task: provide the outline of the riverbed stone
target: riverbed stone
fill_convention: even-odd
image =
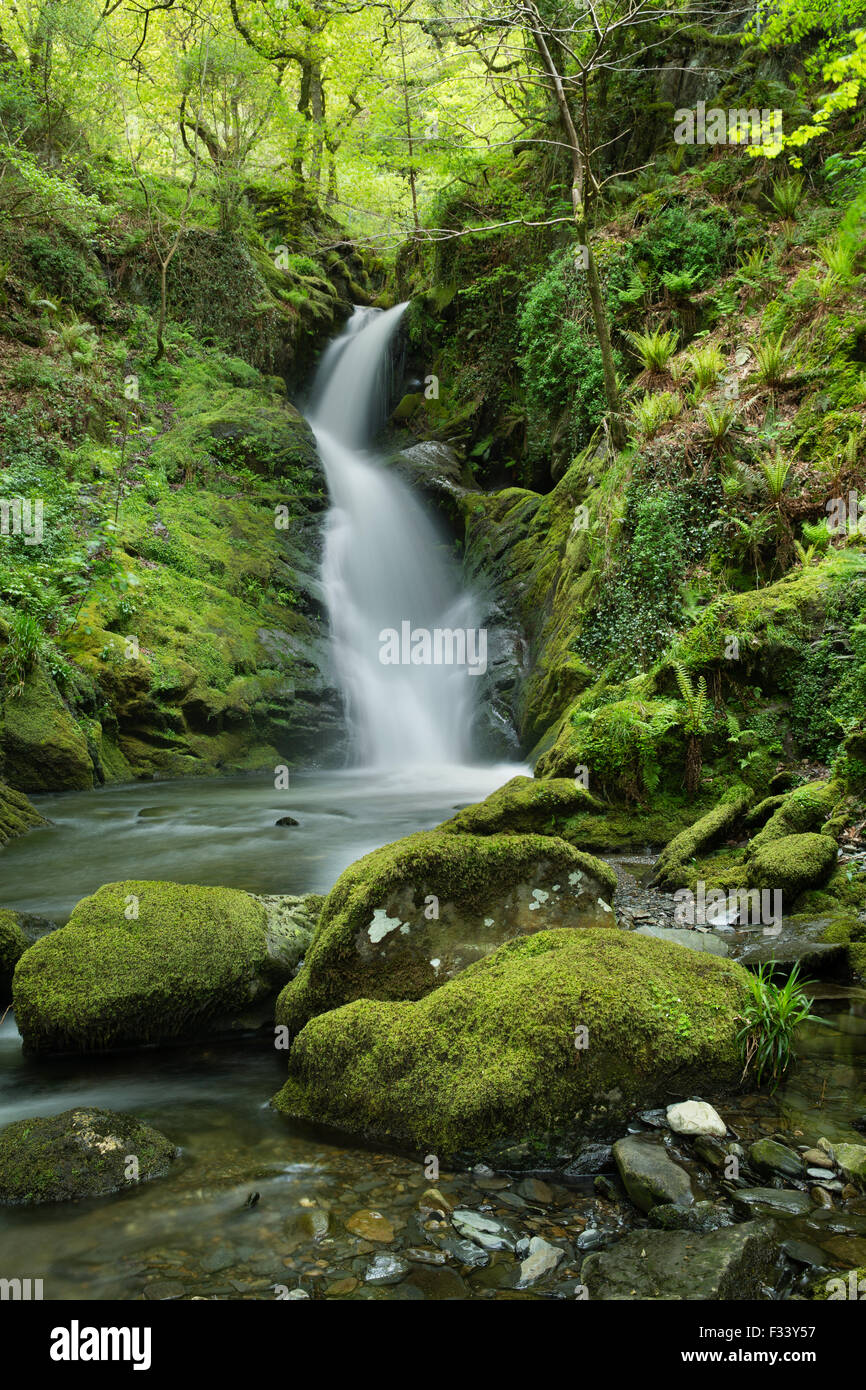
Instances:
[[[360,998],[379,1000],[417,1000],[438,988],[509,939],[524,937],[546,928],[612,925],[613,915],[598,905],[614,897],[615,877],[608,866],[554,836],[454,834],[439,830],[415,834],[363,857],[344,872],[327,898],[301,972],[281,993],[276,1020],[296,1033],[312,1017]]]
[[[658,1204],[673,1204],[686,1207],[694,1203],[695,1197],[690,1177],[686,1170],[671,1159],[661,1141],[653,1137],[642,1135],[632,1135],[618,1141],[613,1146],[613,1155],[622,1180],[630,1199],[645,1213]]]
[[[775,1172],[788,1177],[803,1177],[803,1163],[800,1156],[785,1145],[766,1138],[754,1142],[749,1148],[749,1159],[754,1166],[765,1172]]]
[[[700,1100],[690,1100],[669,1106],[666,1112],[667,1123],[674,1132],[687,1136],[708,1136],[723,1139],[727,1132],[726,1124],[710,1104]]]
[[[135,1117],[101,1109],[80,1106],[53,1116],[19,1120],[0,1131],[0,1203],[29,1205],[99,1196],[133,1188],[139,1183],[166,1175],[180,1150],[161,1133]]]
[[[760,1222],[751,1221],[701,1236],[691,1232],[671,1232],[652,1229],[632,1232],[604,1251],[589,1255],[581,1268],[581,1280],[588,1288],[590,1300],[734,1301],[760,1298],[762,1285],[772,1278],[775,1243],[769,1228]]]
[[[289,1056],[289,1078],[274,1103],[287,1116],[317,1121],[345,1132],[401,1143],[419,1151],[474,1161],[509,1152],[516,1161],[515,1137],[532,1134],[533,1144],[522,1144],[520,1166],[537,1172],[543,1152],[559,1170],[562,1153],[576,1152],[590,1138],[614,1138],[635,1111],[664,1100],[671,1090],[710,1085],[719,1090],[735,1086],[742,1068],[736,1041],[737,1015],[746,1005],[747,977],[739,965],[612,929],[547,931],[508,942],[418,1002],[359,1000],[312,1019],[295,1040]],[[589,1045],[578,1052],[572,1043],[577,1026],[586,1026]],[[658,998],[676,997],[676,1008],[658,1008]]]
[[[126,881],[106,885],[77,904],[67,925],[35,942],[20,959],[12,988],[16,1019],[27,1050],[35,1052],[98,1051],[124,1046],[167,1042],[204,1035],[273,991],[286,977],[286,970],[270,956],[264,907],[250,895],[236,890],[150,881]]]
[[[395,1229],[391,1221],[384,1215],[376,1210],[368,1209],[359,1209],[346,1222],[347,1229],[353,1234],[365,1240],[381,1243],[389,1243],[393,1241],[395,1234]]]
[[[521,1261],[519,1278],[516,1287],[525,1288],[552,1274],[565,1257],[563,1250],[540,1237],[536,1236],[530,1239],[526,1257]]]
[[[851,1181],[862,1184],[866,1182],[866,1145],[859,1145],[848,1143],[837,1143],[835,1147],[835,1157],[844,1177]]]
[[[762,1217],[793,1217],[805,1215],[812,1209],[812,1202],[808,1195],[800,1191],[771,1188],[741,1188],[734,1193],[732,1199],[735,1207],[746,1214]]]

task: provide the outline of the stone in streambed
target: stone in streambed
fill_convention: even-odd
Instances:
[[[520,1267],[520,1273],[516,1288],[525,1288],[553,1273],[564,1257],[564,1251],[538,1236],[530,1238],[528,1252]]]
[[[769,1217],[790,1217],[806,1215],[812,1208],[811,1199],[804,1192],[772,1188],[743,1188],[736,1191],[732,1197],[735,1208],[743,1214],[750,1216]]]
[[[613,1145],[613,1155],[622,1180],[630,1199],[645,1213],[658,1204],[673,1204],[683,1207],[689,1206],[696,1200],[689,1174],[670,1158],[663,1144],[657,1139],[642,1135],[632,1135],[618,1141]]]
[[[276,1020],[297,1033],[310,1018],[357,999],[421,999],[508,940],[548,928],[612,925],[612,914],[599,908],[599,900],[612,900],[616,877],[607,865],[551,835],[457,835],[441,829],[415,834],[363,857],[346,870],[328,895],[301,973],[279,996]]]
[[[365,1240],[381,1243],[390,1243],[394,1239],[395,1231],[391,1222],[380,1212],[370,1209],[361,1209],[353,1214],[346,1222],[347,1229],[353,1234]]]
[[[666,1113],[667,1123],[674,1132],[687,1136],[709,1136],[723,1139],[727,1132],[727,1127],[713,1107],[706,1102],[698,1100],[690,1100],[669,1106]]]
[[[18,913],[8,909],[0,909],[0,1008],[11,998],[12,979],[16,964],[28,948],[28,943],[21,929]]]
[[[749,1146],[749,1159],[754,1166],[765,1172],[775,1172],[788,1177],[803,1177],[803,1163],[801,1157],[787,1146],[770,1139],[762,1139]]]
[[[648,1214],[651,1225],[656,1228],[666,1230],[694,1231],[702,1235],[734,1224],[734,1218],[731,1213],[709,1201],[702,1201],[687,1209],[674,1204],[662,1204],[652,1207]]]
[[[770,1231],[762,1223],[751,1221],[702,1236],[693,1233],[650,1230],[631,1232],[605,1251],[589,1255],[581,1268],[581,1280],[588,1288],[590,1300],[735,1301],[761,1298],[762,1285],[772,1278],[775,1243]]]
[[[100,1196],[135,1187],[137,1183],[164,1176],[180,1150],[158,1131],[134,1117],[100,1109],[80,1107],[51,1117],[32,1118],[15,1122],[0,1132],[0,1203],[27,1205]]]
[[[866,1146],[846,1143],[840,1143],[835,1146],[835,1157],[844,1177],[853,1182],[866,1183]]]
[[[391,1285],[399,1283],[409,1272],[409,1265],[405,1260],[389,1253],[376,1256],[366,1270],[364,1276],[366,1284]]]
[[[674,1089],[709,1084],[720,1089],[735,1085],[741,1072],[735,1019],[745,1006],[748,977],[739,965],[611,929],[545,931],[506,943],[418,1002],[359,1000],[310,1020],[295,1040],[288,1059],[289,1077],[274,1103],[285,1115],[316,1121],[347,1132],[467,1161],[488,1160],[525,1135],[543,1136],[543,1144],[527,1148],[522,1166],[536,1170],[549,1152],[556,1168],[591,1135],[620,1131],[635,1110],[659,1102]],[[577,1053],[573,1042],[577,1024],[586,1025],[590,1046]],[[658,995],[676,994],[677,1014],[658,1010]],[[690,1021],[686,1035],[680,1025],[683,1016]]]

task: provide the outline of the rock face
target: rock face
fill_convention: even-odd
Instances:
[[[356,999],[419,999],[509,939],[549,927],[613,925],[615,919],[608,905],[615,889],[615,877],[607,865],[556,838],[531,835],[465,835],[439,830],[415,834],[360,859],[342,875],[326,900],[303,970],[279,997],[276,1020],[297,1032],[311,1017]]]
[[[702,1236],[689,1232],[637,1231],[626,1236],[608,1250],[588,1256],[581,1269],[581,1280],[586,1284],[591,1300],[711,1300],[728,1301],[760,1299],[762,1285],[772,1277],[775,1244],[769,1230],[759,1222],[752,1221]]]
[[[311,943],[318,918],[325,899],[321,894],[297,895],[252,895],[265,909],[267,918],[266,925],[270,956],[287,975],[293,975]]]
[[[136,1118],[100,1109],[78,1108],[50,1117],[21,1120],[0,1131],[0,1204],[33,1204],[99,1196],[133,1187],[138,1183],[165,1175],[179,1151],[164,1135]]]
[[[361,999],[311,1020],[295,1040],[289,1059],[289,1079],[274,1102],[284,1114],[437,1154],[493,1158],[517,1138],[527,1142],[525,1167],[563,1141],[574,1147],[590,1135],[612,1138],[634,1109],[661,1101],[671,1089],[711,1083],[718,1088],[735,1085],[740,1072],[735,1019],[746,999],[746,973],[735,964],[613,929],[544,931],[506,943],[416,1003]]]
[[[0,782],[0,847],[13,838],[36,826],[47,823],[24,794]]]
[[[696,1200],[688,1172],[669,1157],[664,1144],[653,1136],[634,1135],[617,1141],[613,1147],[613,1156],[629,1197],[642,1211],[647,1212],[656,1205],[669,1204],[686,1207]]]
[[[36,1052],[102,1050],[116,1047],[169,1041],[199,1035],[227,1016],[239,1012],[284,982],[288,970],[270,955],[265,907],[249,895],[235,890],[143,881],[109,883],[76,906],[67,925],[36,942],[23,956],[16,971],[13,995],[17,1021],[27,1049]]]
[[[6,700],[0,718],[0,748],[4,775],[21,792],[37,792],[60,789],[81,790],[93,786],[93,767],[84,734],[61,698],[51,678],[37,666],[17,696]]]

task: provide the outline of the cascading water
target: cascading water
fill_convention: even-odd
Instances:
[[[322,577],[329,615],[335,672],[343,692],[355,760],[367,767],[403,767],[463,764],[468,758],[476,682],[470,673],[480,645],[472,597],[462,591],[446,543],[404,481],[371,453],[368,446],[384,417],[390,385],[389,345],[406,305],[387,311],[356,308],[343,334],[327,349],[317,373],[309,416],[327,476],[332,506],[327,519]],[[469,657],[461,663],[434,660],[433,633],[468,633]],[[425,654],[423,638],[407,644],[408,635],[432,634]],[[388,632],[397,634],[400,653],[388,649]]]

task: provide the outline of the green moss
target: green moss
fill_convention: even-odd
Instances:
[[[143,881],[127,881],[106,885],[77,905],[66,926],[37,941],[20,960],[13,985],[16,1019],[28,1051],[91,1051],[150,1042],[162,1042],[193,1035],[211,1021],[266,994],[281,979],[268,955],[265,908],[250,896],[237,890]]]
[[[0,712],[0,747],[2,751],[4,775],[18,788],[26,792],[89,789],[93,784],[93,768],[85,737],[48,674],[41,665],[36,665],[18,694],[6,693]]]
[[[21,1120],[0,1131],[0,1203],[23,1205],[95,1197],[134,1187],[136,1183],[165,1175],[178,1152],[176,1147],[155,1129],[133,1117],[103,1110],[79,1108],[53,1116]]]
[[[285,1114],[442,1156],[458,1153],[482,1156],[508,1141],[530,1139],[542,1147],[586,1133],[616,1134],[632,1108],[683,1093],[735,1085],[740,1069],[736,1044],[736,1016],[746,1000],[745,971],[731,962],[621,931],[559,930],[508,943],[417,1003],[389,1003],[363,999],[311,1020],[296,1039],[289,1058],[289,1079],[274,1103]],[[588,1048],[575,1051],[575,1028],[588,1028]]]
[[[345,871],[327,897],[301,973],[282,991],[277,1004],[276,1020],[297,1032],[311,1016],[359,997],[386,999],[418,998],[508,936],[572,918],[575,923],[613,920],[596,906],[599,893],[613,898],[617,880],[609,866],[553,836],[504,834],[470,835],[445,828],[415,834],[363,857]]]
[[[790,835],[817,830],[826,822],[845,792],[839,781],[816,781],[802,786],[784,796],[763,827],[751,840],[748,852],[750,857],[763,846]]]
[[[672,839],[659,857],[652,882],[667,889],[684,886],[685,867],[690,861],[709,849],[721,839],[729,836],[741,820],[753,797],[751,789],[741,784],[734,784],[709,812]]]
[[[806,890],[818,886],[828,878],[837,861],[837,844],[829,836],[807,833],[789,835],[762,845],[748,858],[748,886],[752,888],[781,889],[785,911],[790,911],[797,896]]]
[[[45,823],[44,819],[24,794],[0,782],[0,847],[16,836],[25,833],[30,829]]]
[[[439,828],[468,834],[493,834],[501,832],[561,834],[561,828],[570,818],[583,812],[594,814],[604,813],[604,806],[579,784],[566,778],[539,780],[523,776],[513,778],[480,803],[465,808]]]
[[[18,914],[8,909],[0,908],[0,1006],[10,999],[12,976],[17,962],[27,949],[27,942],[19,924]]]

